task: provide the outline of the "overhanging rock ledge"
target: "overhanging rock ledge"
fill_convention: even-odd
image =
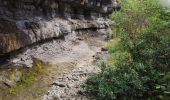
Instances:
[[[11,52],[35,43],[41,41],[48,39],[56,38],[68,34],[72,33],[74,31],[84,29],[107,29],[111,24],[110,20],[107,19],[107,16],[113,12],[115,10],[120,8],[118,0],[0,0],[0,55],[4,55]]]

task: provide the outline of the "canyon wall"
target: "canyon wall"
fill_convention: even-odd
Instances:
[[[86,30],[90,30],[107,29],[111,24],[109,20],[106,18],[115,10],[120,9],[120,6],[118,0],[0,0],[0,56],[11,52],[27,46],[35,43],[49,39],[58,38],[67,34],[69,34],[73,32],[74,31]]]

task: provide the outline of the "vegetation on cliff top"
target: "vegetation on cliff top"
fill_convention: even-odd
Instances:
[[[158,0],[121,0],[122,9],[113,14],[112,18],[116,23],[115,29],[116,35],[115,37],[117,41],[111,40],[109,46],[109,50],[111,57],[110,61],[101,64],[100,69],[101,67],[101,72],[98,74],[89,78],[86,83],[85,88],[87,93],[88,93],[96,99],[103,100],[110,100],[114,99],[123,100],[132,100],[145,99],[154,100],[159,99],[164,100],[168,100],[170,96],[170,32],[170,9],[160,5]]]

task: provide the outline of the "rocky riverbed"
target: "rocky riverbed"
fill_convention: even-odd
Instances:
[[[76,99],[80,100],[89,99],[83,91],[80,86],[84,83],[89,76],[95,74],[100,71],[98,67],[96,67],[102,58],[107,60],[107,52],[106,45],[107,33],[110,33],[110,28],[115,24],[108,18],[115,10],[119,10],[121,8],[118,0],[0,0],[0,69],[0,100],[58,100],[65,100]],[[44,71],[39,75],[38,71],[43,69]],[[14,88],[14,90],[5,91],[9,89]],[[20,85],[19,90],[18,87],[18,83]],[[22,87],[26,83],[28,84]],[[18,92],[14,91],[17,90]],[[12,93],[13,95],[9,94]]]
[[[107,53],[106,51],[102,51],[102,47],[105,45],[104,41],[102,41],[98,38],[99,39],[92,37],[93,38],[87,37],[86,36],[86,40],[88,38],[84,45],[89,45],[86,47],[80,47],[79,50],[84,54],[86,54],[83,57],[78,60],[77,64],[73,70],[69,73],[66,73],[62,75],[55,81],[53,83],[51,88],[46,95],[43,96],[43,100],[89,100],[90,98],[85,94],[83,88],[82,90],[81,85],[85,82],[88,77],[95,74],[101,70],[99,68],[95,66],[94,62],[96,61],[94,60],[98,60],[102,57],[100,56],[105,56],[106,58]],[[84,49],[86,52],[87,53],[83,53]],[[88,41],[89,43],[89,44],[87,43]],[[83,46],[83,43],[82,44]]]
[[[90,75],[93,75],[100,71],[98,67],[96,67],[97,62],[99,62],[101,57],[107,58],[107,50],[105,50],[107,34],[106,35],[106,30],[102,29],[97,32],[93,33],[93,31],[84,31],[84,33],[74,32],[71,34],[69,34],[63,38],[59,39],[55,39],[32,47],[27,49],[27,48],[20,53],[15,56],[12,56],[10,60],[8,61],[17,66],[35,67],[32,65],[33,61],[33,57],[35,60],[35,58],[48,63],[52,65],[53,66],[49,67],[45,73],[37,78],[35,82],[26,89],[23,90],[17,94],[13,96],[3,97],[2,100],[37,100],[68,100],[73,99],[82,100],[89,99],[83,91],[81,87],[81,86],[86,80]]]

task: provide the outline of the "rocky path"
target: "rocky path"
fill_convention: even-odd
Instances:
[[[81,63],[75,67],[78,67],[76,68],[72,71],[70,73],[66,73],[64,74],[55,81],[54,82],[51,88],[48,92],[43,98],[43,100],[76,100],[74,99],[83,100],[88,99],[83,93],[81,89],[81,84],[85,82],[85,81],[89,75],[92,75],[98,72],[98,69],[94,66],[92,66],[88,60],[84,60],[83,62],[79,62]]]
[[[98,67],[95,66],[94,62],[99,60],[101,56],[105,56],[107,59],[107,51],[101,49],[106,46],[106,42],[104,40],[106,36],[107,35],[100,32],[99,33],[91,34],[80,34],[74,33],[67,36],[66,36],[64,40],[62,39],[54,40],[48,43],[43,44],[39,46],[34,47],[25,51],[17,56],[11,59],[11,62],[18,64],[24,64],[27,66],[32,67],[32,61],[31,57],[37,58],[45,62],[52,64],[52,67],[48,68],[47,72],[36,79],[38,80],[33,84],[29,88],[22,91],[14,97],[8,99],[11,100],[42,100],[40,99],[47,100],[88,100],[89,98],[85,96],[82,89],[81,88],[81,84],[83,84],[89,76],[95,74],[100,71]]]
[[[55,81],[53,83],[51,88],[46,95],[43,96],[43,100],[89,100],[89,99],[83,91],[81,87],[81,85],[85,82],[88,77],[95,74],[100,71],[98,67],[96,67],[93,63],[98,57],[99,59],[101,55],[106,56],[108,52],[102,51],[101,52],[101,48],[105,46],[105,43],[101,38],[97,37],[92,37],[86,36],[84,37],[78,37],[82,39],[83,39],[85,44],[81,43],[79,44],[85,46],[86,43],[87,47],[76,47],[73,49],[78,49],[77,52],[78,54],[78,51],[82,53],[80,54],[86,54],[82,56],[84,57],[80,57],[76,66],[70,73],[65,73],[61,76]]]

